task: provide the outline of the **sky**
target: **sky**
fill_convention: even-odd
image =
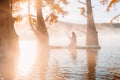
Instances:
[[[97,23],[104,23],[108,22],[106,23],[110,22],[111,19],[116,15],[120,13],[120,3],[117,3],[115,7],[113,5],[108,13],[106,10],[106,8],[108,4],[104,5],[100,4],[99,1],[100,0],[91,0],[92,2],[93,9],[94,21]],[[69,14],[63,18],[59,18],[59,20],[66,22],[75,23],[79,24],[83,24],[86,23],[86,18],[84,16],[80,15],[80,12],[78,8],[80,7],[84,7],[85,5],[75,2],[75,0],[70,0],[68,5],[64,7],[66,11],[67,10],[69,13]],[[83,1],[85,0],[80,0]]]
[[[119,14],[120,12],[120,3],[117,3],[115,7],[113,5],[108,13],[106,10],[108,4],[103,5],[101,4],[100,4],[99,0],[91,0],[92,2],[93,10],[93,14],[95,23],[109,23],[110,21],[114,16]],[[87,22],[85,17],[81,15],[80,14],[80,9],[78,8],[82,7],[86,7],[86,6],[77,2],[77,0],[68,0],[69,4],[67,5],[62,5],[62,8],[68,12],[68,13],[69,14],[64,17],[59,17],[59,20],[62,21],[72,23],[81,24],[85,24]],[[27,8],[27,3],[23,5],[20,6],[25,10],[21,11],[22,14],[27,14],[27,10],[28,6]],[[43,8],[43,14],[44,16],[48,14],[46,13],[50,13],[49,12],[48,10],[44,10]],[[31,7],[31,13],[35,14],[34,8],[33,10]],[[85,2],[85,0],[80,0],[83,1]]]

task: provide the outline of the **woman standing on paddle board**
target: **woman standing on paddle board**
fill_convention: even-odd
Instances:
[[[72,36],[70,38],[71,41],[69,45],[70,48],[76,48],[77,41],[76,36],[74,32],[72,32]]]

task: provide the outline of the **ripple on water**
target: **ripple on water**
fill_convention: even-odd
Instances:
[[[48,64],[48,68],[46,76],[46,80],[88,80],[86,79],[90,80],[90,78],[94,78],[97,80],[120,80],[120,50],[115,48],[116,49],[110,48],[106,48],[102,49],[95,54],[94,51],[89,53],[85,50],[77,50],[76,53],[74,53],[66,49],[60,49],[50,50],[49,55]],[[35,63],[32,72],[25,72],[28,74],[19,79],[17,80],[39,80],[39,75],[40,73],[39,66],[36,62],[36,66]],[[92,59],[92,58],[96,58],[97,59]],[[97,60],[96,61],[92,61],[93,60]],[[90,61],[88,60],[92,60]],[[96,57],[93,57],[94,56]]]

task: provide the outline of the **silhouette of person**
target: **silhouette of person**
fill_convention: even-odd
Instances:
[[[69,47],[75,48],[76,46],[77,41],[76,36],[74,32],[72,32],[72,35],[70,39],[71,41],[69,45]]]

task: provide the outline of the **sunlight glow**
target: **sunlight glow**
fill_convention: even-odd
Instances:
[[[27,75],[28,72],[30,72],[33,62],[34,63],[36,55],[36,50],[37,52],[36,48],[37,49],[35,41],[21,41],[19,42],[20,48],[20,54],[18,68],[18,73],[19,71],[18,75],[19,73],[22,77],[23,76]]]
[[[28,3],[26,2],[22,3],[21,2],[20,7],[21,8],[20,13],[23,17],[24,16],[28,15]],[[34,4],[32,2],[30,5],[30,11],[31,15],[35,15],[36,13],[34,8]]]
[[[26,3],[21,3],[20,5],[21,11],[19,12],[23,15],[27,15],[28,13],[28,4]]]

